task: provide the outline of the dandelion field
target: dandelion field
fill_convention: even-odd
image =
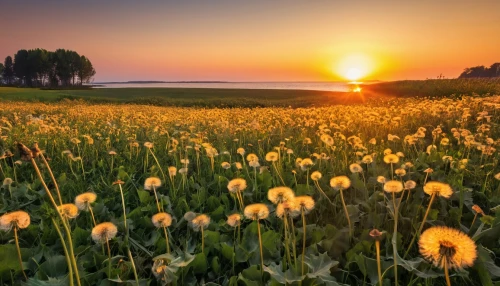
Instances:
[[[500,143],[500,97],[464,97],[460,99],[383,99],[360,105],[341,105],[301,108],[208,108],[102,104],[66,101],[56,103],[0,102],[0,285],[212,285],[500,285],[500,175],[498,147]]]

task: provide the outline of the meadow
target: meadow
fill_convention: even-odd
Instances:
[[[259,107],[207,108],[60,100],[41,102],[0,100],[0,285],[205,285],[500,285],[500,175],[498,147],[500,143],[500,97],[464,97],[458,98],[403,98],[381,97],[362,104],[316,106],[290,109],[291,100],[283,107]]]

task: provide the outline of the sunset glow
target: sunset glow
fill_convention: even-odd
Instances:
[[[142,3],[131,1],[100,1],[70,2],[55,0],[44,2],[30,0],[26,1],[4,1],[1,11],[9,11],[0,18],[0,24],[10,29],[0,29],[0,60],[20,49],[43,48],[49,50],[63,48],[75,50],[89,58],[97,71],[95,81],[157,80],[176,81],[204,80],[227,81],[296,81],[379,80],[416,79],[434,78],[441,74],[449,78],[458,76],[465,67],[491,64],[498,60],[499,37],[491,37],[500,34],[499,15],[500,1],[483,0],[473,1],[459,0],[434,3],[429,10],[429,1],[404,1],[384,0],[376,3],[365,0],[353,1],[251,1],[153,1]]]

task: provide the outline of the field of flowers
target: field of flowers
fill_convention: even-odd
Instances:
[[[466,98],[459,99],[387,99],[362,105],[301,108],[190,108],[131,105],[92,104],[79,102],[41,103],[0,102],[0,285],[189,285],[500,285],[500,173],[498,148],[500,144],[500,97]]]

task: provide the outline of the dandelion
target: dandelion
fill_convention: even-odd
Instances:
[[[244,211],[244,215],[249,219],[258,221],[257,222],[258,235],[260,251],[261,269],[261,277],[263,273],[264,262],[263,264],[263,254],[262,241],[260,227],[260,220],[263,219],[267,218],[269,214],[269,210],[267,206],[265,204],[257,203],[256,204],[252,204],[247,206]]]
[[[268,198],[273,204],[277,204],[293,200],[295,196],[293,190],[287,187],[277,187],[269,189],[268,194]]]
[[[27,228],[30,224],[30,217],[28,213],[23,211],[14,211],[16,212],[7,213],[0,217],[0,229],[4,231],[9,231],[14,228],[14,236],[17,253],[21,271],[22,271],[23,275],[26,280],[28,279],[26,274],[25,274],[22,260],[22,256],[20,250],[18,235],[17,233],[19,229],[23,229]]]
[[[78,211],[79,211],[78,207],[74,204],[68,203],[70,204],[64,204],[60,206],[58,206],[58,210],[64,219],[72,219],[77,217],[78,215]]]
[[[239,226],[241,223],[241,215],[238,213],[234,213],[236,214],[229,215],[226,222],[229,226],[234,227]]]
[[[226,170],[230,168],[231,168],[231,164],[227,162],[222,162],[221,165],[222,168]]]
[[[156,259],[153,264],[152,271],[153,275],[158,279],[166,283],[168,278],[167,275],[167,266],[164,261],[164,259]]]
[[[391,175],[393,179],[394,170],[393,169],[393,164],[395,164],[399,162],[399,157],[397,155],[393,154],[386,154],[383,159],[385,163],[390,164],[391,164]]]
[[[202,241],[202,253],[204,250],[204,229],[206,229],[210,223],[210,217],[204,214],[202,214],[197,216],[190,221],[190,224],[194,231],[201,231]]]
[[[153,225],[157,228],[161,228],[163,229],[166,241],[167,252],[169,255],[170,251],[170,250],[168,234],[166,230],[166,228],[170,226],[172,223],[172,218],[170,214],[164,212],[160,212],[152,216],[152,221]]]
[[[108,252],[108,278],[111,278],[111,255],[110,251],[109,240],[113,239],[116,235],[118,230],[117,229],[117,228],[113,223],[109,222],[105,222],[99,224],[92,229],[91,235],[93,240],[97,243],[106,243]]]
[[[313,181],[317,181],[322,178],[322,176],[321,172],[317,171],[314,171],[310,176]]]
[[[352,229],[351,222],[349,216],[349,215],[345,202],[343,192],[343,190],[347,189],[350,187],[351,183],[350,179],[346,176],[335,176],[337,177],[333,177],[330,181],[330,184],[333,189],[339,190],[344,211],[347,221],[348,221],[349,231],[350,238],[352,238]]]
[[[395,170],[395,174],[400,177],[402,177],[406,175],[406,170],[402,168],[399,168]]]
[[[417,236],[421,234],[422,231],[433,202],[436,196],[440,196],[445,198],[449,198],[453,192],[449,184],[439,182],[431,181],[424,185],[423,189],[425,193],[431,196],[428,206],[418,230],[415,234],[405,254],[406,257]]]
[[[382,176],[378,176],[377,178],[377,182],[383,184],[385,184],[386,180],[386,178]]]
[[[144,187],[145,190],[153,190],[154,192],[156,202],[157,206],[158,212],[161,212],[162,208],[160,206],[156,190],[156,188],[159,188],[162,184],[161,180],[159,178],[155,177],[150,177],[145,180]]]
[[[241,193],[247,188],[247,184],[245,179],[239,178],[237,178],[232,180],[228,183],[227,187],[230,193],[235,194],[237,199],[239,203],[240,209],[243,210],[244,206],[243,198]]]
[[[389,193],[398,193],[402,191],[403,191],[403,184],[399,181],[391,180],[384,183],[384,191],[385,191]]]
[[[276,165],[276,161],[280,160],[279,159],[279,155],[277,152],[271,151],[273,152],[268,152],[265,157],[266,161],[272,162],[272,166],[276,169],[275,170],[283,185],[285,185],[285,183]]]
[[[96,226],[96,222],[91,205],[93,203],[96,201],[97,196],[96,194],[91,192],[87,192],[79,195],[75,198],[75,204],[77,208],[81,211],[89,211],[91,215],[94,225],[95,226]]]
[[[461,269],[472,266],[477,257],[476,243],[468,236],[457,229],[442,226],[436,226],[428,229],[423,233],[419,240],[419,250],[422,256],[437,267],[444,269],[446,282],[448,286],[451,286],[448,270],[453,268],[456,269]]]
[[[475,215],[470,227],[471,230],[474,223],[475,222],[478,215],[479,214],[481,214],[483,216],[485,215],[484,211],[477,205],[473,205],[472,208],[472,209],[475,213]]]
[[[363,172],[363,168],[358,164],[354,163],[349,166],[350,171],[353,173],[361,173]]]

